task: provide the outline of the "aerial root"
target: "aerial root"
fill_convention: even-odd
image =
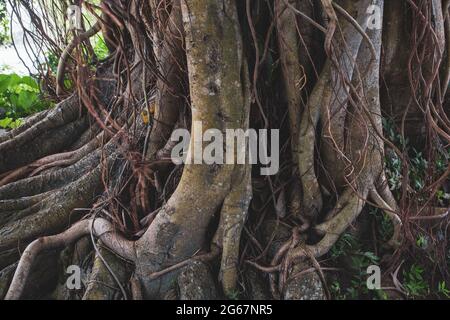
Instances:
[[[107,220],[100,218],[79,221],[67,230],[62,233],[55,235],[42,237],[35,240],[28,245],[21,257],[9,289],[5,298],[7,300],[12,300],[19,299],[23,292],[24,287],[33,264],[38,254],[45,250],[58,249],[66,246],[86,235],[92,234],[99,238],[104,245],[120,256],[131,261],[135,260],[134,246],[132,241],[127,240],[114,232],[114,226]]]
[[[329,19],[328,28],[326,33],[325,44],[325,49],[327,52],[330,57],[331,55],[332,42],[334,34],[337,28],[338,20],[336,13],[333,6],[333,2],[330,0],[321,0],[322,5],[325,12]]]
[[[291,257],[288,255],[284,255],[283,261],[279,278],[278,285],[278,296],[282,292],[288,279],[289,271],[291,267],[292,261]],[[294,228],[293,230],[291,243],[290,242],[288,251],[294,249],[300,242],[300,235],[299,230],[298,228]]]
[[[300,130],[298,141],[298,147],[300,151],[298,155],[298,162],[299,174],[302,187],[302,216],[310,219],[318,214],[322,207],[322,200],[320,187],[316,176],[314,167],[315,161],[314,161],[316,142],[316,129],[319,122],[320,114],[320,106],[323,101],[328,99],[329,93],[325,91],[326,80],[330,73],[329,68],[325,67],[326,69],[321,75],[318,83],[314,88],[312,94],[301,119]],[[324,98],[322,95],[328,95]]]
[[[271,262],[271,267],[279,272],[283,272],[283,263],[280,262],[289,250],[294,242],[294,248],[296,244],[296,237],[294,234],[297,230],[295,227],[293,230],[293,236],[287,241],[282,245],[281,245]],[[269,277],[270,290],[272,295],[276,299],[280,299],[281,295],[280,294],[279,289],[276,283],[276,274],[270,272]]]
[[[226,197],[222,206],[219,228],[218,228],[220,235],[216,236],[221,240],[215,239],[222,247],[222,255],[219,279],[221,280],[224,293],[228,296],[235,292],[238,280],[238,271],[239,251],[241,235],[247,217],[249,205],[252,198],[251,173],[250,167],[246,166],[244,170],[242,179],[238,184],[233,186],[231,191]]]
[[[294,228],[292,237],[280,247],[271,263],[271,267],[261,271],[270,272],[269,276],[270,282],[270,288],[274,298],[279,299],[288,278],[288,273],[294,263],[307,258],[311,259],[315,268],[319,273],[323,282],[324,277],[316,258],[320,257],[327,253],[336,242],[342,234],[358,216],[361,212],[366,201],[365,199],[369,197],[383,210],[392,221],[394,225],[394,233],[388,244],[394,247],[398,246],[400,242],[401,229],[402,223],[399,217],[395,212],[396,208],[388,204],[393,200],[388,197],[389,193],[383,192],[382,194],[387,196],[386,200],[382,197],[375,187],[370,188],[372,189],[362,191],[362,194],[357,194],[350,188],[344,191],[342,195],[338,200],[334,208],[329,214],[326,221],[316,226],[315,230],[324,237],[315,245],[306,245],[302,243],[299,237],[300,234],[298,228]],[[278,273],[278,286],[275,280]]]
[[[56,92],[59,97],[64,93],[64,79],[66,64],[70,56],[70,55],[77,45],[93,36],[101,30],[101,24],[97,21],[89,30],[74,37],[74,38],[65,49],[61,55],[59,61],[57,70],[56,83]]]

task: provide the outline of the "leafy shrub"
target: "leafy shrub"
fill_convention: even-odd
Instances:
[[[420,265],[413,264],[409,271],[403,271],[404,280],[403,284],[407,292],[408,296],[413,298],[416,297],[426,296],[429,292],[429,288],[428,284],[423,275],[425,271],[423,267],[419,266]]]
[[[50,102],[43,99],[40,94],[39,86],[36,80],[29,76],[20,76],[16,74],[0,74],[0,128],[15,128],[21,124],[21,118],[43,110],[51,106]]]
[[[340,278],[336,278],[332,283],[330,289],[334,298],[340,300],[365,298],[382,299],[384,294],[383,290],[368,290],[366,283],[367,277],[367,268],[371,265],[378,265],[381,259],[373,252],[364,247],[350,232],[345,232],[330,250],[330,257],[335,263],[339,264],[343,264],[337,260],[347,260],[345,271],[345,277],[342,273]]]
[[[430,173],[430,168],[434,168],[436,177],[441,175],[448,169],[450,158],[450,148],[446,147],[439,149],[433,162],[429,162],[424,154],[416,150],[407,139],[403,139],[396,129],[392,119],[383,119],[383,125],[385,136],[401,150],[405,150],[408,160],[408,173],[409,181],[408,192],[414,193],[420,203],[426,201],[421,194],[426,187],[426,181]],[[391,190],[396,198],[400,198],[403,180],[403,164],[401,159],[392,149],[386,148],[385,168],[388,182]],[[436,199],[441,206],[445,206],[447,201],[450,199],[450,195],[441,189],[437,191]]]
[[[4,1],[0,1],[0,45],[5,46],[5,45],[9,45],[11,44],[10,33],[10,23],[8,15],[6,8],[6,2]]]

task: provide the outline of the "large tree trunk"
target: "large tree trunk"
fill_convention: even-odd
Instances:
[[[325,298],[324,279],[316,259],[325,256],[341,235],[355,222],[367,203],[382,209],[393,223],[394,233],[387,245],[397,249],[404,241],[404,225],[408,223],[407,175],[400,204],[396,201],[387,183],[384,163],[386,146],[405,160],[408,154],[383,137],[382,113],[399,119],[404,134],[417,135],[416,119],[425,120],[426,138],[444,146],[450,142],[450,124],[444,101],[449,78],[448,27],[448,1],[396,1],[370,0],[309,1],[275,0],[272,4],[256,1],[134,0],[125,8],[120,1],[103,2],[101,19],[95,27],[75,37],[61,56],[56,92],[63,96],[65,72],[75,79],[74,90],[53,109],[34,115],[20,127],[0,136],[0,293],[5,298],[41,297],[103,299],[130,298],[201,298],[234,297],[245,282],[247,298],[262,297],[256,287],[270,288],[272,298]],[[245,164],[214,164],[198,163],[175,165],[168,160],[175,143],[169,139],[173,130],[190,127],[189,160],[202,146],[194,139],[213,128],[224,134],[230,129],[281,129],[281,170],[273,176],[262,176],[252,168],[247,153]],[[61,265],[81,264],[90,284],[75,295],[64,286],[65,274],[42,280],[49,285],[32,286],[43,263],[54,266],[58,260]],[[111,51],[110,58],[96,65],[94,74],[88,68],[81,48],[89,37],[101,30]],[[446,181],[446,175],[430,179],[429,184],[439,188]],[[371,5],[378,9],[377,27],[369,21]],[[195,294],[186,289],[198,281]],[[314,283],[314,295],[304,283]],[[44,250],[53,253],[43,260]],[[220,268],[209,269],[219,260]],[[94,261],[83,262],[91,255]]]

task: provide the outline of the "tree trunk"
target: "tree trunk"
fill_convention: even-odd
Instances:
[[[97,299],[146,299],[242,297],[267,297],[267,287],[272,298],[326,298],[326,280],[316,259],[324,257],[369,204],[382,210],[393,224],[393,237],[385,244],[396,250],[405,245],[410,231],[409,209],[415,200],[408,188],[408,174],[404,175],[402,195],[396,200],[389,187],[385,170],[385,147],[407,162],[408,152],[384,137],[382,116],[395,118],[404,138],[418,136],[417,119],[422,123],[430,159],[450,142],[450,124],[448,116],[449,44],[448,1],[321,0],[316,2],[287,0],[261,1],[133,0],[127,7],[115,0],[101,3],[102,13],[96,28],[74,38],[61,56],[57,85],[61,101],[52,109],[29,117],[23,125],[0,136],[0,295],[5,298],[42,297]],[[271,176],[260,175],[260,163],[253,164],[247,152],[243,163],[211,164],[195,160],[209,144],[197,138],[214,130],[224,136],[231,130],[280,129],[280,170]],[[44,251],[63,250],[64,254],[52,254],[45,260],[67,268],[71,261],[81,265],[88,283],[73,295],[64,287],[65,274],[38,279]],[[101,30],[110,50],[109,58],[94,65],[82,49],[88,37]],[[175,144],[170,135],[177,129],[190,129],[188,160],[193,163],[176,164],[169,160]],[[448,178],[449,172],[431,176],[426,187],[440,188]],[[76,82],[65,98],[62,81],[68,72]],[[222,149],[237,160],[239,148],[231,149],[224,138]],[[198,281],[198,292],[190,293],[191,281]],[[251,138],[239,147],[250,150]],[[44,280],[46,285],[29,285]],[[218,261],[221,268],[209,268]]]

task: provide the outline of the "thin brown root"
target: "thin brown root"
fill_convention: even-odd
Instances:
[[[56,92],[59,97],[64,93],[64,77],[66,64],[69,57],[74,48],[80,43],[88,39],[94,35],[101,30],[101,26],[100,22],[96,22],[89,30],[75,37],[69,45],[65,49],[61,55],[58,65],[57,71]]]

